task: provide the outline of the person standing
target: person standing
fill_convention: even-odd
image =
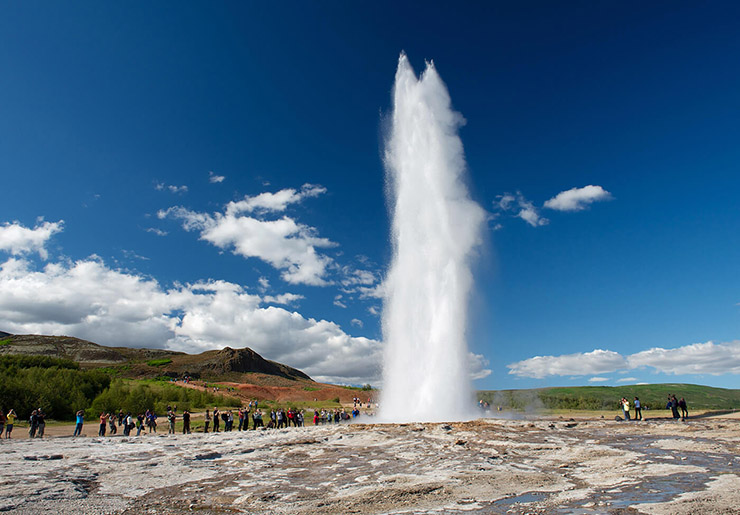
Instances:
[[[7,419],[4,413],[0,407],[0,438],[2,438],[2,435],[5,428],[5,426]]]
[[[7,417],[6,427],[5,431],[6,439],[10,439],[11,435],[17,415],[13,409],[8,412]]]
[[[634,396],[635,416],[635,420],[642,420],[641,409],[641,403],[638,397]]]
[[[37,411],[37,438],[43,438],[45,430],[45,414],[40,407]]]
[[[169,423],[168,434],[175,434],[176,415],[174,411],[170,410],[167,415],[168,421]]]
[[[689,417],[688,416],[687,404],[684,398],[682,397],[678,402],[678,406],[681,410],[681,419],[685,421],[685,419]]]
[[[190,414],[188,410],[184,410],[182,415],[183,423],[183,434],[189,434],[191,433],[190,426]]]
[[[670,401],[670,405],[672,413],[673,418],[677,421],[680,417],[678,410],[678,400],[677,400],[675,395],[671,395]]]
[[[30,416],[29,421],[29,438],[35,438],[38,427],[38,421],[37,410],[33,410]]]
[[[624,420],[629,421],[630,419],[630,413],[629,415],[630,407],[629,402],[627,399],[623,397],[621,401],[624,416]]]
[[[127,413],[124,419],[124,435],[126,436],[130,436],[131,431],[134,427],[134,425],[132,417],[130,412],[127,412]]]
[[[214,406],[213,413],[213,431],[214,433],[219,432],[219,428],[220,422],[219,418],[220,414],[218,408]]]
[[[105,412],[101,412],[99,419],[100,424],[99,431],[99,436],[104,437],[106,432],[107,420],[107,416]]]
[[[79,409],[76,413],[76,426],[72,437],[81,436],[82,426],[83,428],[84,416],[84,411]]]
[[[208,430],[211,419],[211,418],[208,408],[205,413],[204,422],[204,433],[208,433]]]

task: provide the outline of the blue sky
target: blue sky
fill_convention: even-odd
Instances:
[[[223,346],[250,346],[267,357],[296,366],[321,379],[354,383],[379,381],[381,282],[390,258],[382,150],[398,53],[405,51],[418,72],[432,58],[458,111],[468,120],[460,133],[467,157],[471,193],[490,216],[476,276],[469,344],[476,358],[477,388],[517,388],[554,385],[690,382],[737,388],[740,369],[740,246],[739,110],[740,106],[740,7],[733,3],[654,2],[650,6],[586,2],[557,6],[549,2],[414,6],[394,3],[316,5],[289,1],[276,6],[241,3],[75,3],[6,3],[0,21],[0,164],[4,194],[0,209],[0,331],[75,335],[108,345],[157,346],[193,352]]]

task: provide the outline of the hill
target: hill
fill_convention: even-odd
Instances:
[[[686,399],[690,409],[703,409],[720,410],[740,408],[740,390],[717,388],[699,385],[670,383],[666,384],[630,385],[612,387],[608,386],[558,387],[522,390],[478,391],[478,398],[488,402],[495,407],[524,410],[541,408],[560,409],[615,410],[619,408],[619,400],[623,397],[633,400],[635,396],[639,397],[643,406],[648,409],[665,409],[667,397],[672,394]]]
[[[373,392],[349,387],[316,382],[302,371],[264,358],[250,348],[233,349],[228,347],[196,354],[157,349],[114,347],[103,346],[92,342],[69,336],[13,335],[5,333],[6,337],[0,337],[0,358],[15,356],[32,356],[53,359],[69,360],[79,365],[80,369],[101,372],[113,380],[121,379],[126,380],[176,379],[188,376],[193,380],[188,384],[178,381],[175,385],[212,394],[214,385],[243,401],[256,399],[283,402],[332,402],[350,404],[355,397],[361,397],[364,403],[373,396]]]
[[[20,335],[8,335],[0,341],[0,355],[12,355],[43,356],[71,360],[77,363],[83,368],[105,368],[111,375],[133,378],[151,378],[165,376],[175,378],[187,375],[193,378],[212,381],[229,380],[238,380],[242,374],[260,374],[292,380],[312,380],[308,375],[299,370],[264,358],[250,348],[234,349],[228,347],[218,350],[207,351],[196,355],[160,349],[131,348],[123,347],[108,347],[77,338],[66,336]]]

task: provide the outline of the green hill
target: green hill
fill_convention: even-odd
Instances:
[[[717,388],[699,385],[670,383],[666,384],[630,385],[612,387],[607,386],[558,387],[523,390],[495,390],[478,392],[478,398],[488,402],[493,406],[508,409],[524,410],[541,408],[554,409],[610,410],[619,408],[619,400],[624,396],[632,402],[635,396],[639,397],[643,406],[648,409],[665,409],[668,395],[674,394],[679,398],[684,397],[690,409],[724,410],[740,408],[740,390]]]

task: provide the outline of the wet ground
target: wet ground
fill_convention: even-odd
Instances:
[[[0,487],[0,509],[29,514],[49,510],[56,513],[274,513],[359,514],[402,513],[481,513],[504,514],[547,513],[740,513],[740,420],[618,422],[599,420],[531,420],[480,420],[467,423],[328,426],[223,434],[97,438],[62,438],[1,442],[5,465]]]

